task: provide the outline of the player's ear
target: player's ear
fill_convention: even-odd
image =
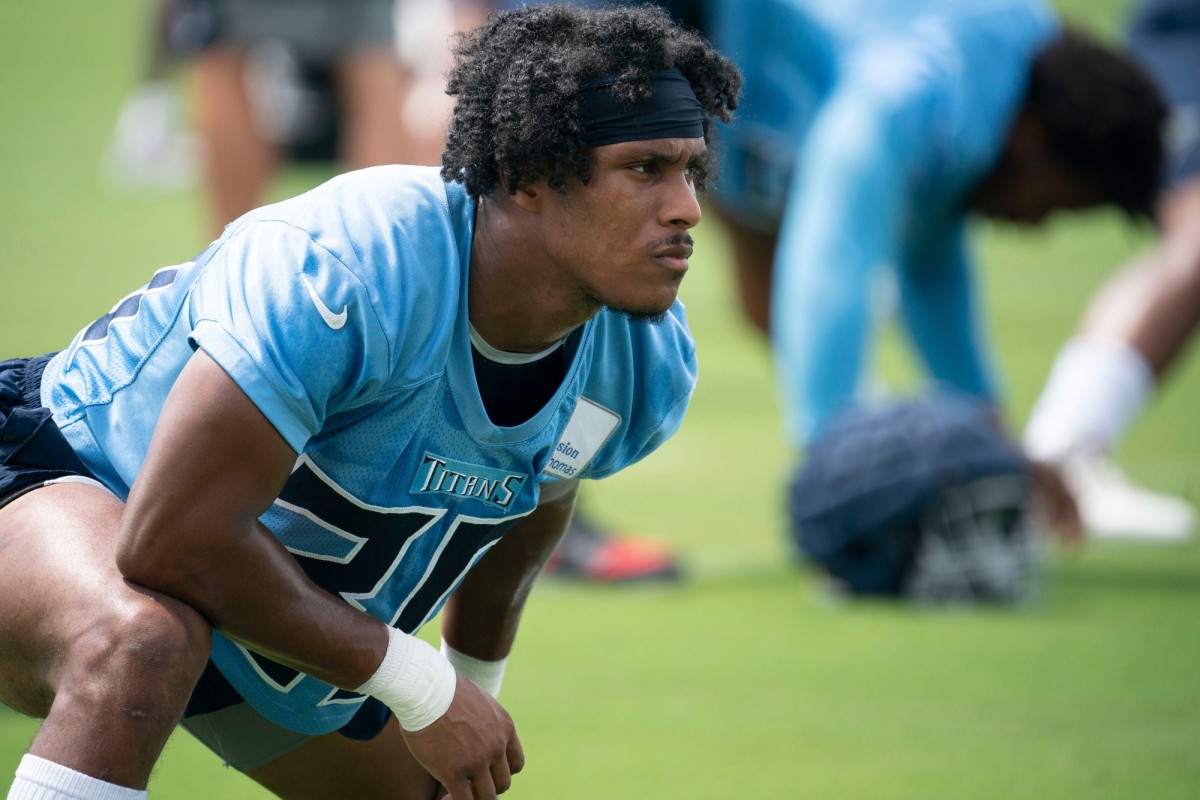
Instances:
[[[508,193],[512,201],[519,207],[528,211],[535,212],[539,210],[542,196],[542,191],[545,187],[543,183],[533,183],[526,181],[519,181],[514,189],[509,189]],[[505,187],[510,186],[508,177],[501,170],[500,177],[500,186]]]
[[[542,183],[520,183],[512,193],[513,202],[519,207],[530,212],[536,212],[540,210],[546,186]]]

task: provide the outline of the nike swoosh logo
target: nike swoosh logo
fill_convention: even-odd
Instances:
[[[324,322],[333,330],[339,330],[345,325],[348,315],[348,306],[344,306],[340,312],[335,314],[326,306],[307,277],[303,274],[301,278],[312,300]]]

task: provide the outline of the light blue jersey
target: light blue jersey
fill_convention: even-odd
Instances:
[[[789,421],[800,443],[808,441],[854,399],[864,370],[872,319],[872,288],[881,272],[894,274],[901,314],[912,340],[934,379],[975,395],[993,397],[996,383],[981,339],[966,236],[966,197],[998,159],[1023,95],[1034,56],[1058,28],[1053,12],[1040,0],[715,0],[714,34],[719,49],[739,63],[745,74],[744,100],[735,124],[721,133],[726,162],[714,192],[723,207],[749,225],[779,233],[774,272],[772,333]]]
[[[658,327],[603,310],[585,325],[559,391],[532,419],[513,427],[495,427],[483,408],[473,370],[466,294],[475,207],[460,185],[443,183],[436,169],[390,166],[348,173],[296,198],[252,212],[238,221],[194,261],[165,269],[86,330],[46,367],[41,398],[89,469],[124,498],[141,465],[167,392],[196,346],[218,361],[299,454],[291,479],[262,519],[318,584],[387,623],[413,633],[434,616],[468,570],[513,522],[535,509],[541,483],[609,475],[650,453],[679,427],[695,380],[694,346],[680,303]],[[347,722],[365,699],[268,661],[217,634],[212,658],[232,684],[261,714],[280,725],[311,735],[332,731]]]

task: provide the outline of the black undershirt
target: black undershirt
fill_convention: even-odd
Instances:
[[[562,345],[536,361],[520,364],[506,364],[490,360],[472,346],[472,353],[476,379],[483,405],[492,424],[503,427],[512,427],[527,421],[540,411],[557,391],[565,377],[569,358],[573,352],[579,331],[575,331]]]

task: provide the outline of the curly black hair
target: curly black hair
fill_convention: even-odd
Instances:
[[[610,90],[618,101],[633,103],[649,96],[651,75],[675,65],[685,75],[701,105],[707,141],[713,116],[728,123],[741,86],[741,75],[732,62],[717,52],[706,39],[675,24],[664,10],[655,6],[586,8],[555,4],[493,14],[483,26],[459,36],[453,48],[455,61],[448,78],[447,93],[457,98],[442,159],[442,174],[447,180],[462,181],[473,198],[489,195],[501,185],[511,194],[521,185],[546,179],[551,187],[562,191],[569,174],[586,183],[590,176],[591,152],[584,139],[579,90],[586,81],[604,71],[618,75]],[[703,174],[696,177],[702,188]]]
[[[1108,200],[1123,209],[1129,217],[1152,219],[1163,175],[1164,154],[1163,133],[1167,110],[1156,84],[1135,61],[1080,31],[1067,28],[1037,55],[1032,66],[1026,104],[1047,130],[1051,152],[1064,165],[1098,181]]]

